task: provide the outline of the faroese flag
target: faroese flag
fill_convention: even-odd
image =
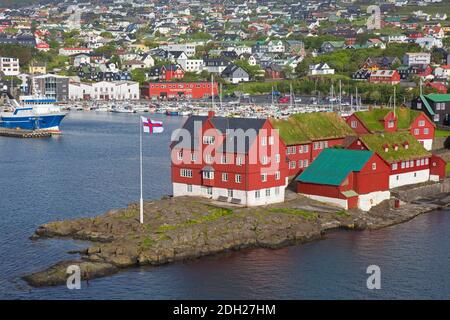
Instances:
[[[145,133],[153,134],[154,133],[161,133],[164,131],[163,124],[161,121],[154,121],[149,118],[146,118],[141,116],[141,120],[143,124],[143,129]]]

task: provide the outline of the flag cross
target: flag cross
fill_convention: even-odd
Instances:
[[[149,119],[146,120],[148,121],[143,123],[144,127],[148,127],[149,129],[149,134],[152,134],[153,132],[153,128],[156,127],[162,127],[162,124],[160,123],[154,123]]]

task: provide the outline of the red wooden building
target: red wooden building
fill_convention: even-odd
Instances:
[[[174,64],[170,65],[165,65],[161,67],[160,74],[159,78],[160,80],[169,81],[177,79],[181,79],[183,78],[185,73],[183,69],[180,65]]]
[[[331,148],[322,152],[313,163],[312,165],[296,178],[297,184],[297,192],[315,200],[333,204],[341,207],[345,209],[358,208],[367,211],[372,207],[390,198],[389,185],[389,167],[376,153],[369,151],[351,150]]]
[[[285,155],[288,160],[288,176],[296,176],[309,166],[324,149],[341,145],[346,137],[354,134],[343,119],[335,113],[316,112],[318,113],[308,113],[296,114],[285,120],[279,120],[271,119],[273,126],[279,130],[280,135],[286,146]]]
[[[372,72],[369,78],[369,82],[371,83],[380,84],[386,84],[395,85],[400,83],[400,75],[397,70],[377,70]]]
[[[211,84],[211,82],[149,82],[148,85],[144,86],[142,90],[142,96],[153,99],[198,99],[207,98],[214,94],[216,97],[218,93],[218,87],[217,83]]]
[[[445,178],[445,161],[439,157],[430,153],[408,132],[384,132],[386,133],[365,134],[358,137],[354,137],[352,141],[347,140],[345,146],[347,149],[360,150],[369,150],[374,152],[379,155],[390,168],[389,179],[389,188],[394,188],[406,185],[422,183],[431,180],[437,180]],[[434,162],[431,161],[433,156]]]
[[[346,118],[346,122],[353,130],[358,135],[363,134],[381,132],[394,132],[399,131],[408,132],[412,135],[424,146],[426,150],[431,150],[435,132],[435,124],[422,112],[402,107],[396,109],[395,112],[391,109],[375,109],[367,111],[362,111],[356,112]]]
[[[174,196],[200,196],[249,206],[262,205],[284,201],[284,191],[287,184],[287,165],[282,153],[285,148],[284,144],[270,122],[266,119],[232,118],[216,117],[212,111],[208,116],[192,116],[187,119],[171,146],[172,162],[172,179]]]

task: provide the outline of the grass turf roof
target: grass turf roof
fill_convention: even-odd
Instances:
[[[309,142],[313,140],[317,140],[335,138],[342,138],[349,135],[354,135],[354,133],[342,118],[338,114],[331,112],[325,113],[321,112],[315,113],[303,113],[295,114],[284,120],[271,119],[270,121],[275,128],[279,130],[280,136],[287,145],[291,145]]]
[[[410,160],[431,156],[431,154],[408,132],[392,132],[390,133],[367,134],[360,137],[363,142],[370,150],[375,152],[382,158],[389,163],[401,161]],[[408,142],[409,146],[407,150],[403,145],[404,142]],[[388,152],[385,152],[384,147],[386,145],[390,146]],[[393,145],[398,144],[398,150],[395,152]]]
[[[394,110],[389,108],[379,108],[369,111],[359,111],[354,113],[363,123],[365,127],[372,131],[384,131],[384,125],[382,121],[387,114]],[[398,129],[409,129],[412,123],[421,113],[420,111],[412,110],[408,108],[402,107],[398,107],[395,112],[398,119],[397,125]]]

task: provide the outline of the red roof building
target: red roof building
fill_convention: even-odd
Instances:
[[[170,65],[165,65],[161,67],[160,75],[159,80],[170,81],[176,79],[181,79],[183,78],[185,73],[181,66],[174,64]]]
[[[381,202],[390,198],[389,185],[389,167],[376,153],[369,151],[338,149],[331,148],[324,151],[319,155],[315,162],[296,178],[297,185],[296,186],[297,192],[308,197],[321,202],[330,203],[346,209],[358,208],[362,210],[367,211]]]
[[[372,72],[369,78],[369,82],[371,83],[380,84],[386,84],[395,85],[400,83],[400,75],[397,70],[377,70]]]
[[[348,149],[357,150],[369,150],[374,152],[379,155],[390,168],[389,177],[389,189],[402,186],[421,183],[432,180],[439,180],[445,178],[445,161],[439,157],[430,153],[416,140],[407,132],[392,132],[386,133],[367,134],[356,137],[344,147]],[[436,160],[433,163],[432,158]],[[433,172],[431,169],[433,165]]]
[[[142,92],[142,96],[152,99],[201,99],[211,97],[211,95],[218,96],[218,85],[215,81],[213,85],[211,82],[149,82],[148,85],[143,88]]]
[[[286,120],[281,120],[271,119],[273,126],[278,129],[286,147],[285,153],[288,163],[288,176],[296,176],[308,167],[324,149],[342,145],[346,137],[353,134],[352,130],[348,126],[336,113],[323,113],[309,113],[297,114]]]
[[[398,132],[396,131],[408,132],[423,145],[426,150],[431,150],[435,132],[435,124],[422,112],[401,107],[396,109],[396,113],[391,109],[375,109],[368,111],[362,111],[356,112],[345,119],[347,123],[357,135],[381,132]]]
[[[173,196],[201,196],[221,201],[250,206],[262,205],[284,201],[284,191],[287,184],[287,164],[281,153],[285,147],[277,132],[267,119],[234,118],[216,117],[212,111],[206,116],[192,116],[187,119],[178,135],[173,141],[171,147]]]

